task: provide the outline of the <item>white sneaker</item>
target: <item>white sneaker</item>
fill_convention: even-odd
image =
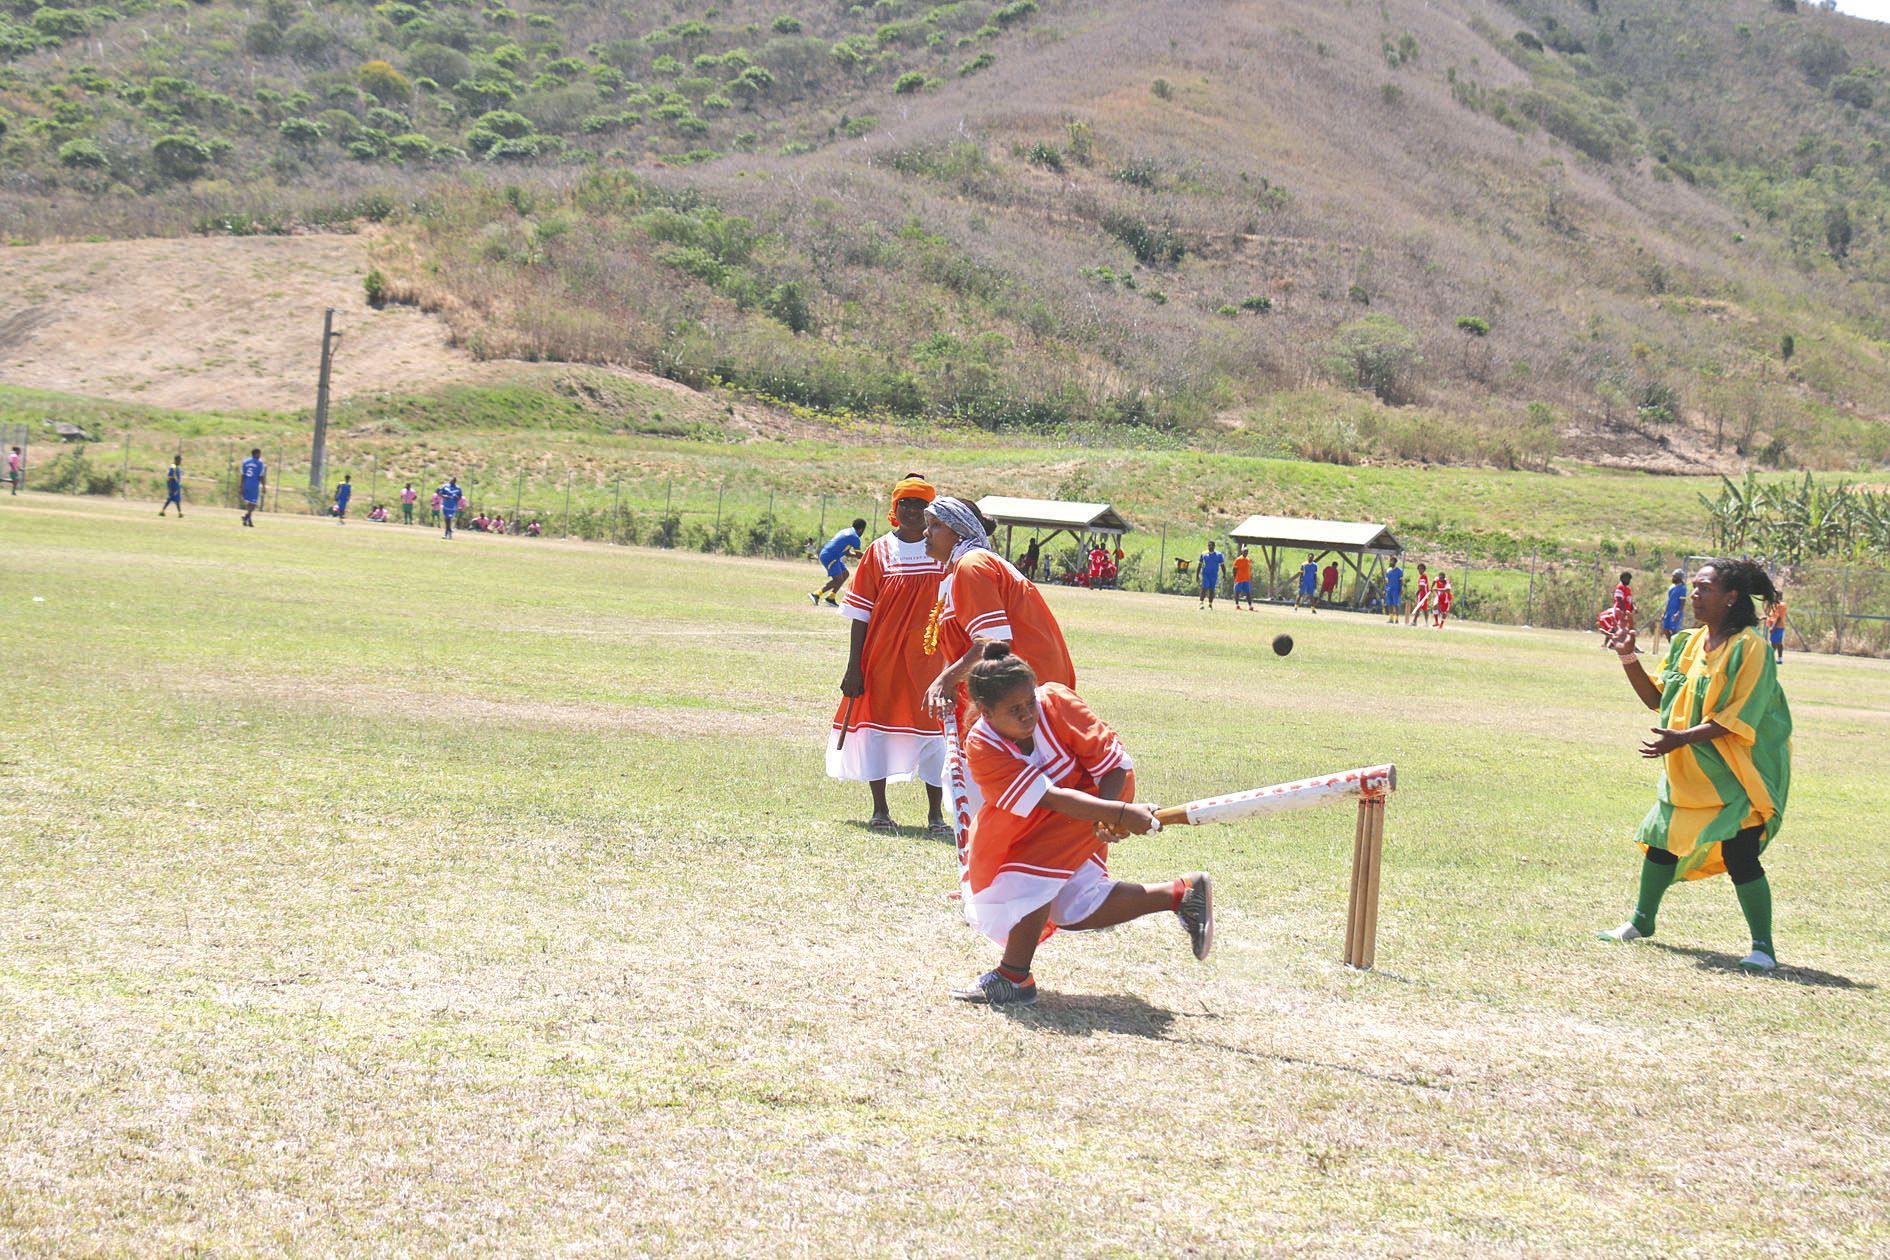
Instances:
[[[1600,932],[1596,935],[1601,939],[1625,943],[1644,938],[1644,934],[1637,929],[1631,921],[1627,921],[1613,929]]]
[[[1752,972],[1767,973],[1777,970],[1778,964],[1776,959],[1755,947],[1750,954],[1739,964],[1741,969]]]

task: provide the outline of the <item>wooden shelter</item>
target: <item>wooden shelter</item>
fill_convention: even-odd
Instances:
[[[1317,562],[1334,556],[1353,574],[1350,595],[1344,602],[1353,608],[1365,605],[1374,592],[1382,592],[1387,558],[1399,555],[1403,548],[1382,524],[1257,515],[1248,518],[1229,533],[1232,541],[1258,550],[1268,572],[1268,597],[1280,595],[1280,563],[1283,557],[1291,561],[1297,554],[1312,554]]]
[[[1036,532],[1045,551],[1050,540],[1061,533],[1068,533],[1079,547],[1089,538],[1111,538],[1109,548],[1113,551],[1123,535],[1132,530],[1132,526],[1108,504],[1028,499],[989,495],[979,500],[976,506],[1003,534],[1000,550],[1007,558],[1017,554],[1013,545],[1014,530],[1019,527]],[[1000,545],[994,535],[994,545]]]

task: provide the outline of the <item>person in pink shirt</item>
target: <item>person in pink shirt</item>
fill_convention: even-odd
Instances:
[[[409,525],[413,524],[414,506],[418,495],[411,483],[406,483],[400,497],[403,524]]]
[[[7,465],[8,471],[8,479],[12,496],[18,494],[23,480],[23,455],[21,447],[13,446],[8,455]]]
[[[432,496],[430,503],[430,511],[429,524],[438,524],[440,519],[442,504],[442,496],[437,490]]]

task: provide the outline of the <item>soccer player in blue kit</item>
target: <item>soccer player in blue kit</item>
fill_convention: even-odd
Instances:
[[[182,504],[181,500],[182,482],[181,453],[175,457],[166,474],[166,499],[160,510],[160,516],[166,515],[168,507],[174,504],[178,507],[178,519],[182,518]]]
[[[1210,541],[1206,551],[1197,559],[1197,569],[1200,585],[1200,603],[1197,607],[1212,608],[1218,588],[1219,573],[1225,558],[1217,549],[1216,544]]]
[[[1684,604],[1688,593],[1684,570],[1675,568],[1670,575],[1671,584],[1667,593],[1665,609],[1656,629],[1652,645],[1657,652],[1662,633],[1670,640],[1682,626]]]
[[[1403,608],[1403,589],[1404,572],[1399,557],[1394,557],[1391,565],[1386,574],[1385,610],[1388,621],[1395,623],[1401,619]]]
[[[334,505],[338,523],[345,524],[348,507],[352,495],[351,474],[344,476],[343,481],[336,486]]]
[[[247,527],[253,527],[253,513],[260,504],[266,485],[266,468],[259,448],[252,448],[249,458],[241,464],[240,499],[245,510],[241,523]]]
[[[828,577],[826,583],[809,594],[810,601],[817,605],[824,599],[828,606],[838,608],[838,604],[834,596],[849,578],[849,572],[844,562],[847,558],[861,556],[863,549],[863,533],[868,523],[862,518],[856,518],[849,527],[836,533],[819,551],[818,558]]]
[[[1319,572],[1316,558],[1309,553],[1305,563],[1301,566],[1299,584],[1294,606],[1296,612],[1303,602],[1309,604],[1314,615],[1317,613]]]
[[[440,486],[437,491],[440,501],[440,509],[444,522],[444,538],[453,538],[453,523],[464,497],[464,490],[458,486],[455,478],[449,477],[446,483]]]

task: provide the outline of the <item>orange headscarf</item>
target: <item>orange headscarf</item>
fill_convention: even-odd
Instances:
[[[915,475],[909,475],[895,484],[890,499],[888,517],[889,523],[897,527],[899,522],[896,512],[896,505],[902,498],[918,498],[930,504],[936,497],[936,488],[922,478]]]

